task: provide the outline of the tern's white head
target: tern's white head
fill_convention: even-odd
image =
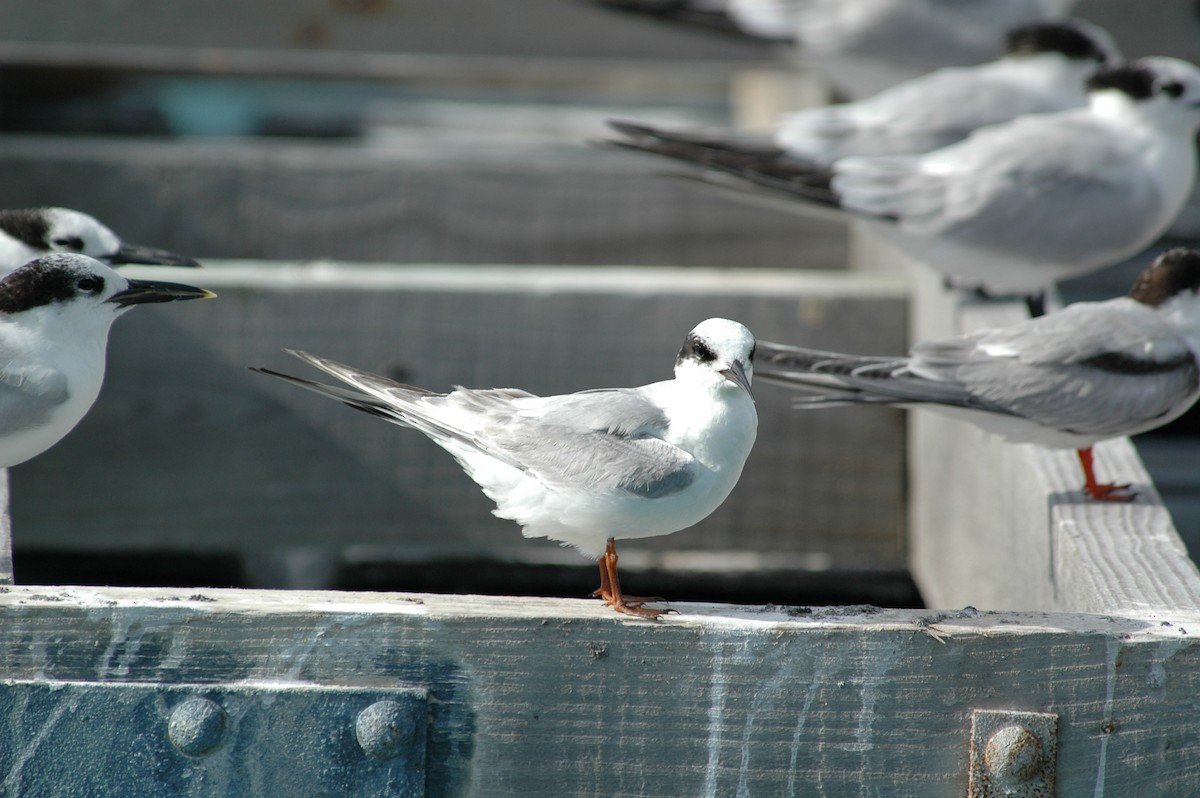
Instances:
[[[135,263],[194,267],[199,265],[195,260],[167,251],[125,243],[109,228],[88,214],[66,208],[51,207],[30,209],[0,210],[0,274],[8,272],[38,257],[53,253],[73,253],[86,255],[110,265]]]
[[[675,368],[676,379],[684,379],[697,377],[708,379],[715,375],[752,395],[753,358],[755,349],[755,338],[745,326],[735,321],[719,318],[712,318],[702,322],[689,332],[679,353]]]
[[[116,317],[137,304],[166,302],[213,297],[213,292],[186,285],[165,282],[128,279],[97,260],[82,254],[57,253],[35,259],[0,279],[0,321],[12,325],[32,325],[35,319],[55,319],[42,324],[50,328],[46,335],[71,335],[74,328],[94,325],[106,329]]]

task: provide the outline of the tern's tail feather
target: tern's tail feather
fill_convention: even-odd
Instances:
[[[250,370],[280,379],[311,391],[340,401],[353,408],[397,422],[401,420],[394,417],[385,404],[377,399],[361,392],[310,380],[279,372],[264,367],[250,367]]]
[[[340,401],[351,407],[377,416],[391,422],[418,430],[468,465],[463,458],[471,452],[480,452],[497,461],[519,470],[524,468],[506,452],[488,443],[477,435],[477,428],[487,410],[502,406],[513,399],[531,395],[515,389],[499,389],[483,391],[458,390],[451,394],[441,394],[400,383],[391,379],[297,350],[286,351],[348,384],[350,388],[329,385],[261,368],[252,369]]]
[[[757,192],[784,196],[793,201],[800,199],[824,205],[840,206],[839,199],[830,186],[831,173],[820,164],[797,158],[778,146],[769,137],[700,131],[673,131],[624,120],[608,120],[608,124],[623,137],[604,140],[603,144],[671,159],[726,178],[734,178]]]
[[[696,28],[720,33],[745,39],[761,40],[767,37],[746,32],[736,21],[723,11],[699,7],[695,4],[673,0],[669,2],[662,0],[597,0],[599,5],[619,11],[640,14]]]
[[[811,391],[814,395],[796,399],[796,407],[815,408],[847,404],[888,404],[903,403],[906,397],[888,391],[888,385],[908,364],[907,358],[858,356],[775,344],[760,340],[755,360],[755,378],[764,382]]]
[[[982,398],[973,396],[963,383],[949,375],[942,379],[931,378],[912,369],[908,357],[880,357],[848,355],[776,344],[759,340],[755,361],[755,380],[804,389],[816,395],[797,399],[796,407],[813,408],[841,404],[867,404],[900,405],[927,404],[1005,412]]]

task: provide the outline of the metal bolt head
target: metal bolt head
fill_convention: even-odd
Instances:
[[[1035,777],[1041,770],[1045,761],[1042,742],[1036,733],[1026,727],[1018,725],[1009,725],[1001,728],[992,734],[986,745],[984,753],[985,763],[993,778],[1002,785],[1010,786],[1027,782]]]
[[[226,714],[223,708],[214,701],[197,696],[183,701],[172,710],[168,723],[167,733],[172,745],[183,754],[193,757],[202,757],[216,749],[223,739],[226,725]]]
[[[392,759],[407,749],[413,748],[418,730],[416,719],[397,702],[390,700],[381,700],[369,706],[358,714],[356,725],[356,733],[357,739],[364,752],[375,759],[384,760]]]

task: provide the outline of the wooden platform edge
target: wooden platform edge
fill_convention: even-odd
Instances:
[[[92,685],[160,685],[157,714],[134,727],[96,719],[88,733],[104,741],[86,767],[105,773],[105,757],[150,756],[151,743],[187,691],[212,701],[230,690],[303,691],[308,685],[423,690],[431,699],[425,789],[437,795],[619,795],[849,794],[859,790],[940,798],[965,794],[971,721],[976,710],[1054,713],[1058,722],[1057,795],[1181,794],[1200,777],[1200,739],[1194,734],[1190,699],[1200,686],[1200,613],[1137,617],[1028,613],[673,604],[678,613],[658,622],[619,617],[592,600],[402,594],[17,586],[0,589],[0,702],[27,701],[31,689],[42,697],[41,713],[26,710],[0,740],[0,779],[36,789],[38,775],[72,767],[53,755],[72,727],[78,691]],[[182,758],[167,751],[152,772],[171,780],[183,769],[213,781],[248,765],[224,756]]]

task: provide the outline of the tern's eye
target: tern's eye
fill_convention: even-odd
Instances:
[[[1184,93],[1184,88],[1183,84],[1177,81],[1174,81],[1163,84],[1160,88],[1162,93],[1174,98],[1180,97]]]
[[[79,278],[76,283],[76,287],[80,292],[92,294],[97,293],[104,288],[104,283],[102,279],[98,277],[89,275]]]
[[[84,248],[84,241],[79,237],[62,237],[51,240],[51,243],[60,250],[66,250],[74,252],[82,252]]]

